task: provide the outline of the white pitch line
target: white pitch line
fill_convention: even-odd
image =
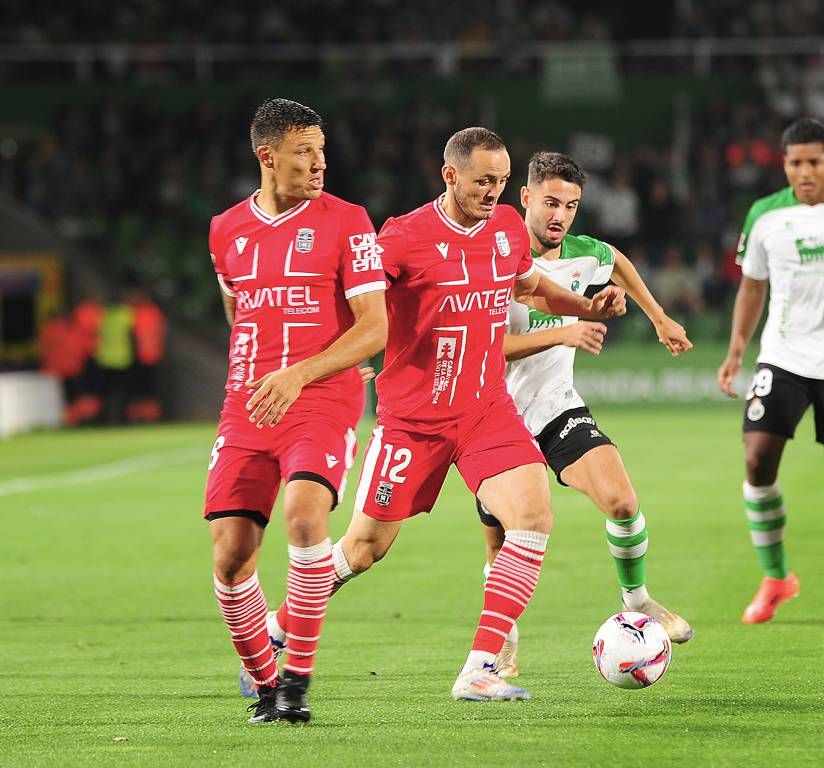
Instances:
[[[0,483],[0,496],[4,496],[48,489],[59,488],[102,481],[159,468],[187,463],[201,458],[205,464],[208,458],[208,450],[200,447],[182,449],[175,451],[141,455],[77,470],[73,470],[59,473],[22,477]]]

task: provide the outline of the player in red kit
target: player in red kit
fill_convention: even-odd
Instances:
[[[522,218],[511,206],[496,204],[510,175],[510,159],[501,138],[485,128],[468,128],[453,135],[446,145],[442,173],[447,189],[441,197],[406,215],[386,221],[378,239],[390,286],[387,293],[389,328],[384,370],[378,378],[378,420],[365,456],[352,520],[345,536],[332,548],[338,586],[385,556],[406,518],[432,510],[451,463],[456,465],[470,490],[495,510],[502,510],[506,540],[485,584],[483,608],[472,649],[451,693],[455,699],[506,700],[528,698],[529,694],[496,675],[492,666],[508,632],[533,595],[552,522],[544,458],[515,408],[504,381],[503,341],[508,306],[513,297],[552,313],[601,318],[624,314],[624,291],[610,286],[590,300],[564,289],[534,272],[527,231]],[[268,618],[272,641],[283,642],[285,627],[292,634],[291,620],[283,607]]]
[[[209,520],[213,543],[215,593],[244,669],[256,683],[259,698],[249,723],[309,720],[306,695],[327,602],[335,579],[328,533],[328,514],[337,503],[355,452],[354,428],[363,410],[363,387],[356,363],[380,351],[386,340],[385,279],[374,229],[365,210],[323,192],[325,161],[321,119],[313,110],[291,101],[272,98],[258,108],[251,125],[252,146],[261,170],[261,189],[212,220],[209,237],[210,250],[231,329],[226,395],[209,466],[204,517]],[[285,483],[284,508],[289,554],[286,609],[290,631],[288,658],[280,675],[266,628],[266,602],[257,577],[257,557],[281,481]]]

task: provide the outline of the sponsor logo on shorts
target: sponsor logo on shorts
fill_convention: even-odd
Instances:
[[[330,469],[337,465],[340,461],[334,455],[327,453],[325,455],[327,465]]]
[[[302,253],[307,253],[311,251],[314,243],[315,233],[313,229],[309,228],[299,228],[297,231],[295,243],[295,251]]]
[[[589,416],[582,416],[580,417],[569,418],[566,424],[559,434],[559,439],[563,439],[574,429],[578,426],[585,424],[595,426],[595,422],[593,418]]]
[[[388,507],[391,500],[393,489],[393,483],[385,481],[380,481],[377,487],[375,497],[375,501],[379,506]]]
[[[756,397],[751,400],[747,410],[747,418],[751,421],[758,421],[765,415],[765,407],[759,398]]]

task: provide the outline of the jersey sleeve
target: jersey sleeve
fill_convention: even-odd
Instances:
[[[234,286],[228,275],[225,259],[225,246],[218,232],[217,217],[211,219],[209,234],[209,245],[210,255],[220,288],[226,295],[234,298],[236,294]]]
[[[759,233],[761,229],[758,224],[760,210],[753,206],[744,221],[744,228],[741,232],[741,237],[738,242],[738,250],[735,256],[736,263],[740,265],[742,274],[757,280],[768,280],[770,273],[767,264],[767,253],[764,249],[764,243]]]
[[[374,227],[365,209],[358,206],[345,214],[341,237],[342,263],[341,275],[345,298],[348,300],[362,294],[378,290],[385,290],[386,284],[382,261],[382,249],[378,243]]]
[[[615,254],[612,246],[602,241],[592,238],[587,238],[591,241],[592,247],[592,252],[598,261],[598,265],[591,281],[591,284],[598,285],[606,284],[611,278],[615,263]]]
[[[760,212],[759,205],[755,204],[749,210],[740,236],[736,256],[736,263],[740,265],[745,276],[758,280],[766,280],[769,276],[766,253],[759,235],[758,221]]]
[[[397,279],[401,273],[406,260],[407,242],[406,232],[396,219],[390,217],[384,224],[378,236],[378,243],[382,250],[383,267],[386,275],[392,280]]]
[[[532,276],[535,269],[530,248],[529,236],[524,223],[520,216],[516,214],[518,243],[519,244],[518,263],[516,275],[516,280],[525,280]]]

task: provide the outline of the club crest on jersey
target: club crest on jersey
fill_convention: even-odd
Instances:
[[[505,231],[497,231],[495,235],[496,242],[499,253],[504,257],[509,257],[511,250]]]
[[[301,228],[297,230],[295,242],[295,251],[302,253],[307,253],[311,251],[313,247],[315,234],[313,229],[309,228]]]
[[[380,481],[377,487],[375,497],[375,501],[378,505],[386,507],[389,506],[391,500],[393,489],[393,484],[386,481]]]

